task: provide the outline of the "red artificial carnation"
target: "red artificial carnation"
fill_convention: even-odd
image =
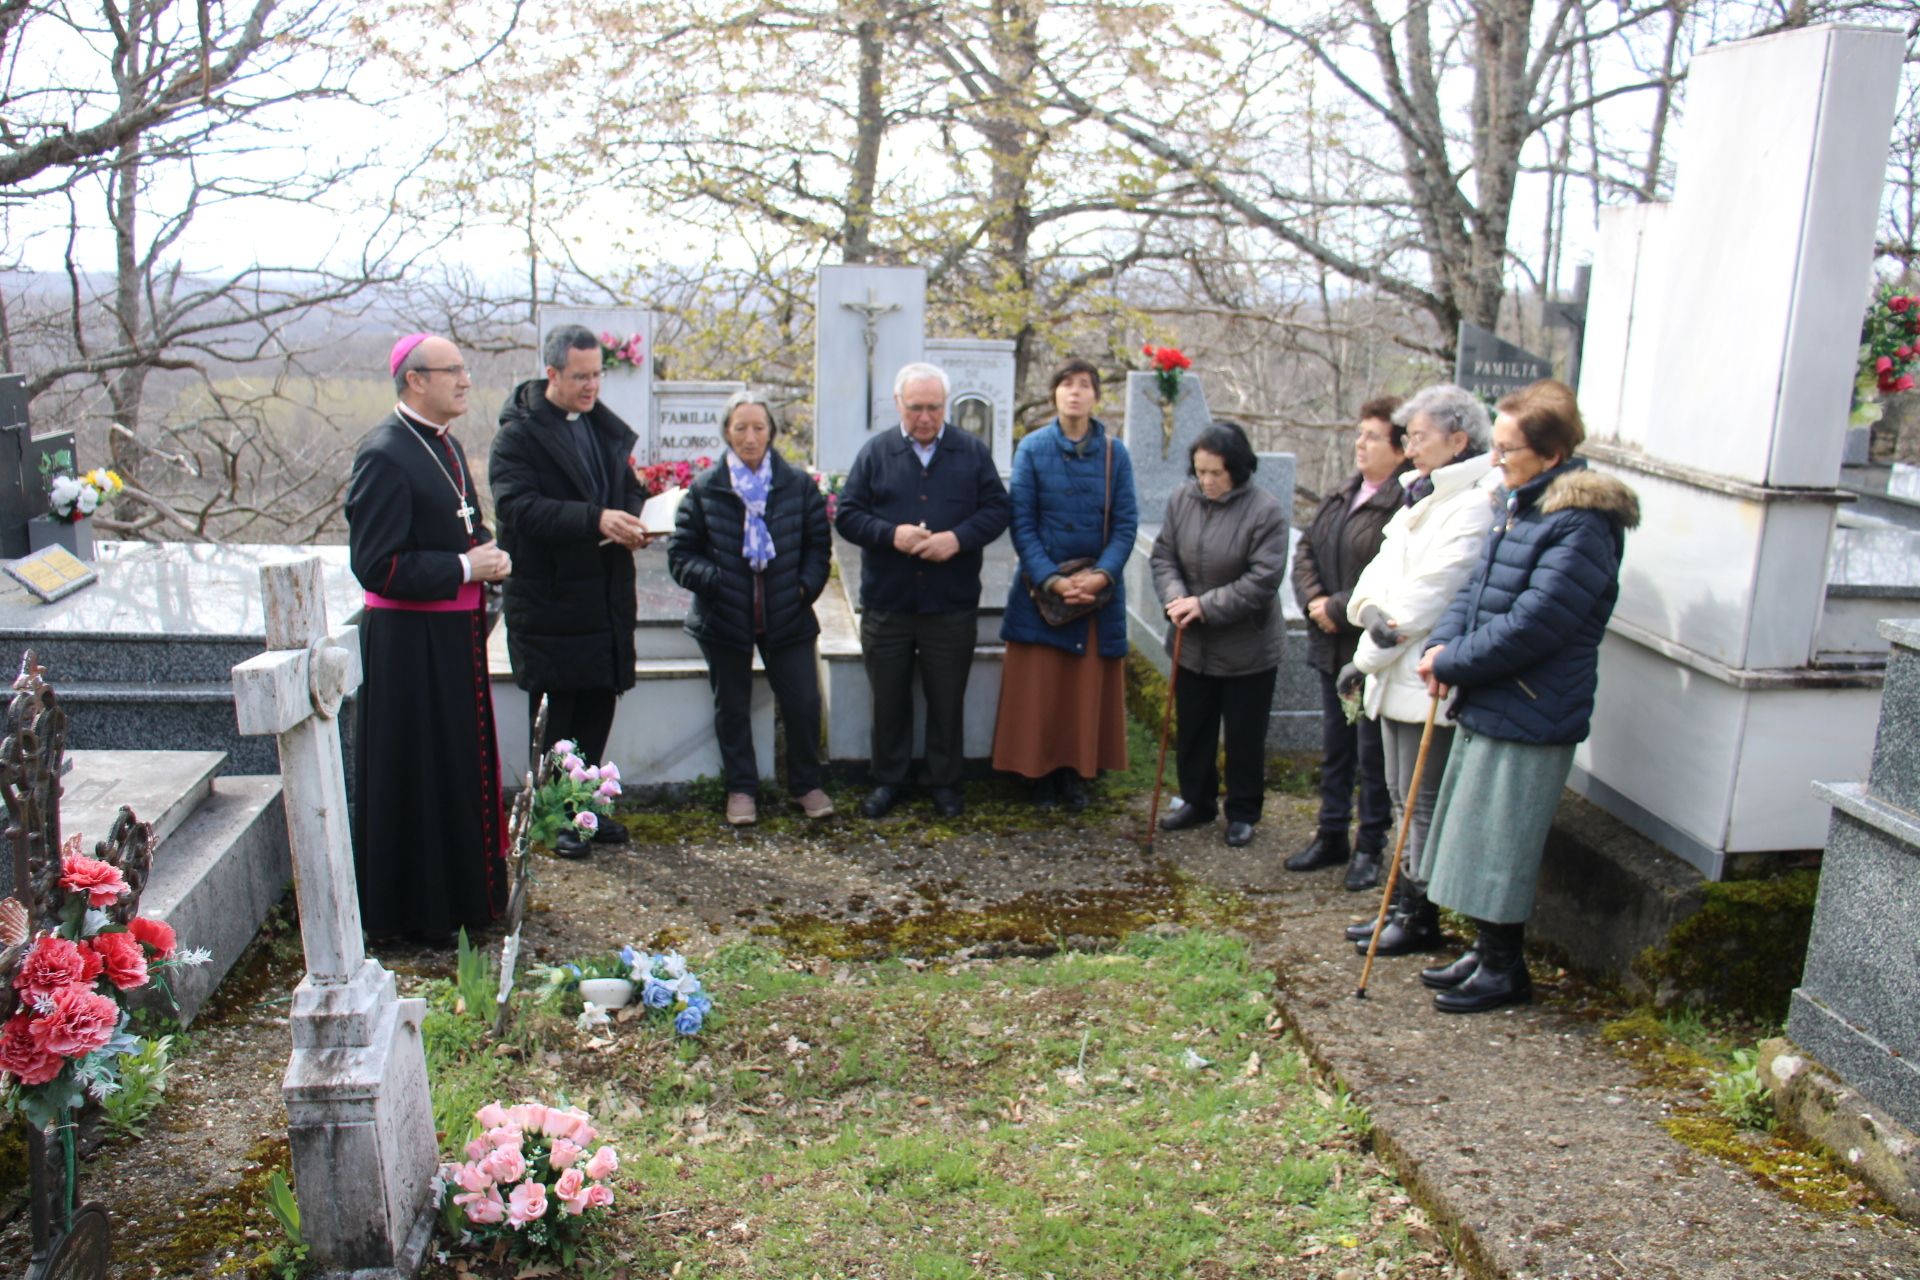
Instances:
[[[100,957],[108,980],[119,990],[130,990],[146,985],[149,979],[146,956],[140,941],[130,932],[100,933],[90,940],[92,948]]]
[[[165,922],[145,917],[136,917],[126,926],[133,937],[150,949],[161,959],[169,958],[175,951],[177,944],[175,931]]]
[[[82,1057],[104,1046],[112,1037],[120,1018],[119,1006],[111,998],[80,987],[68,987],[53,997],[53,1009],[32,1019],[28,1028],[35,1043],[45,1051],[67,1058]]]
[[[96,908],[106,906],[126,892],[127,887],[119,870],[104,862],[82,856],[74,856],[64,859],[60,887],[70,892],[81,892],[87,894],[89,906]]]
[[[1883,393],[1890,393],[1894,391],[1896,379],[1890,372],[1879,372],[1876,378],[1878,390]]]
[[[1916,380],[1910,375],[1903,374],[1894,381],[1893,392],[1905,392],[1913,389]]]
[[[1879,374],[1884,374],[1890,372],[1892,368],[1892,358],[1883,355],[1877,358],[1875,364],[1875,371]]]
[[[1889,309],[1896,313],[1905,312],[1911,305],[1914,299],[1904,296],[1894,296],[1888,299]]]
[[[14,977],[14,987],[28,1003],[51,997],[77,984],[89,984],[100,971],[99,958],[87,950],[66,939],[47,934],[37,939],[21,961]]]
[[[31,1033],[32,1015],[23,1012],[10,1019],[0,1031],[0,1072],[11,1074],[22,1086],[44,1085],[58,1075],[64,1065],[63,1058],[48,1051],[36,1042]]]

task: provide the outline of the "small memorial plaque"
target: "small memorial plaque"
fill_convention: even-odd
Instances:
[[[52,602],[95,582],[98,577],[94,569],[61,546],[49,546],[28,556],[6,564],[6,571],[43,601]]]
[[[1455,379],[1456,383],[1484,400],[1493,401],[1510,392],[1553,376],[1552,362],[1501,339],[1484,329],[1463,321],[1458,329]]]

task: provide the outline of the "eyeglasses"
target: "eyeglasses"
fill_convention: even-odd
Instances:
[[[904,404],[904,411],[909,414],[918,415],[934,415],[943,414],[945,409],[944,401],[930,404]]]
[[[575,372],[562,374],[563,380],[571,384],[581,386],[604,380],[604,371],[594,371],[585,373]]]
[[[436,373],[446,373],[451,374],[458,378],[468,377],[470,373],[468,366],[461,364],[460,365],[439,367],[421,366],[409,371],[431,374]]]
[[[1405,434],[1405,439],[1410,443],[1417,441],[1444,440],[1453,434],[1441,428],[1432,428],[1430,429],[1409,429]]]
[[[1531,452],[1531,446],[1524,444],[1513,446],[1503,446],[1494,442],[1490,447],[1489,452],[1492,459],[1497,462],[1510,455]]]

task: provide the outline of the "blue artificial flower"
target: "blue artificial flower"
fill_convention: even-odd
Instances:
[[[703,993],[699,993],[688,998],[688,1007],[699,1011],[703,1016],[711,1010],[713,1003],[711,997]]]
[[[619,959],[628,969],[630,973],[644,973],[649,966],[644,962],[650,959],[644,952],[639,952],[630,945],[623,945],[618,952]]]
[[[674,1003],[675,995],[670,987],[649,977],[643,982],[642,1000],[647,1008],[655,1010],[666,1009]]]
[[[582,972],[579,966],[573,963],[567,963],[564,967],[576,978],[582,977]]]
[[[687,964],[683,956],[675,950],[670,950],[656,958],[667,976],[677,979],[687,975]]]
[[[704,1013],[691,1005],[678,1013],[674,1020],[674,1026],[677,1033],[684,1036],[692,1036],[700,1031],[704,1021]]]

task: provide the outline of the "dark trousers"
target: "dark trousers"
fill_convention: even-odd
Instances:
[[[1228,822],[1256,823],[1261,816],[1265,786],[1265,744],[1277,672],[1276,667],[1240,676],[1209,676],[1181,669],[1175,683],[1177,772],[1182,800],[1214,814],[1221,780],[1217,762],[1223,725],[1225,738],[1225,812]]]
[[[821,707],[814,641],[809,641],[770,649],[763,641],[757,646],[784,725],[788,790],[794,796],[802,795],[821,786],[820,740]],[[723,776],[727,792],[757,795],[759,780],[751,728],[752,650],[700,643],[715,701],[715,728],[722,759]]]
[[[861,614],[861,641],[872,701],[871,773],[874,783],[897,786],[907,782],[912,760],[913,724],[912,685],[916,659],[926,708],[925,741],[926,778],[930,786],[958,787],[962,776],[964,727],[963,708],[976,639],[977,609],[922,614],[892,613],[867,608]]]
[[[1331,675],[1318,672],[1322,694],[1323,756],[1320,778],[1321,803],[1318,823],[1321,830],[1346,830],[1354,817],[1354,791],[1358,781],[1359,797],[1356,847],[1374,850],[1384,848],[1392,817],[1391,801],[1386,781],[1383,741],[1378,721],[1364,716],[1349,726]]]
[[[538,758],[560,740],[567,739],[576,743],[576,753],[591,766],[602,763],[619,696],[613,688],[570,690],[544,690],[536,688],[528,692],[530,726],[537,717],[541,697],[547,698],[548,714],[544,736],[535,753],[533,764],[537,768]]]

